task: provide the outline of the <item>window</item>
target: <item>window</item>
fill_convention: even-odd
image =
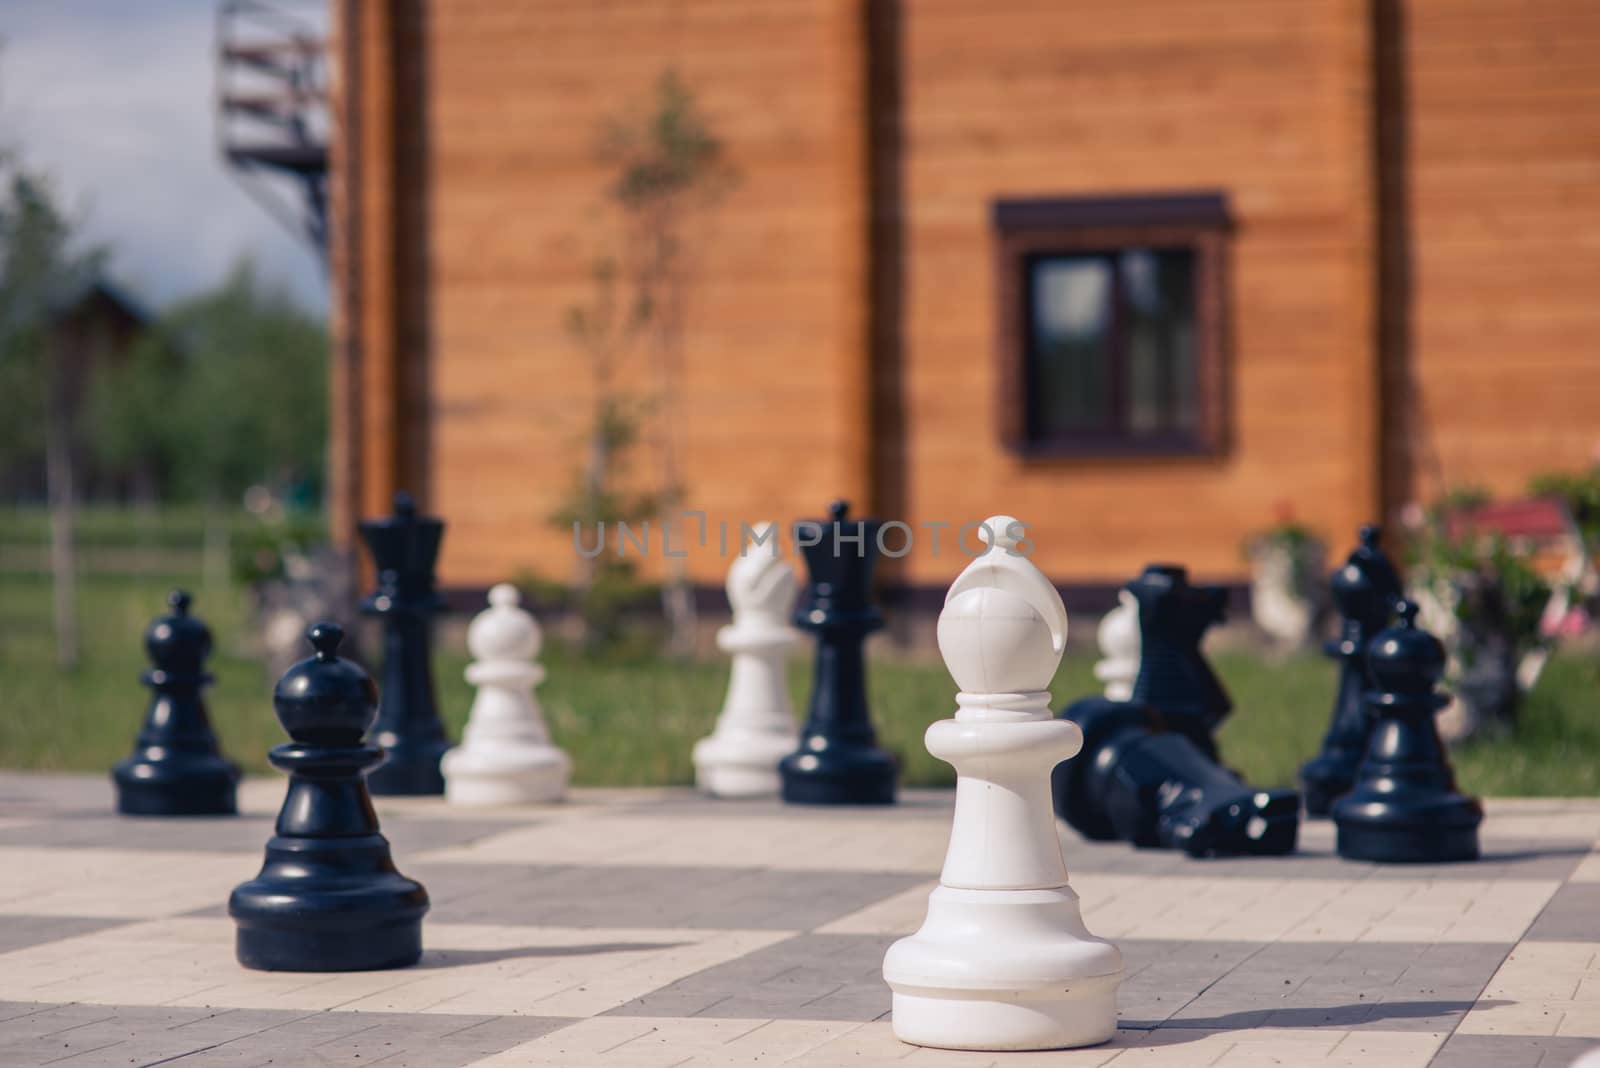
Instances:
[[[1049,456],[1212,452],[1221,442],[1221,276],[1227,213],[1220,195],[1001,202],[994,209],[1000,252],[1002,423],[1008,444],[1023,454]]]

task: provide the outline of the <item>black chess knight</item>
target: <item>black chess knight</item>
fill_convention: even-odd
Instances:
[[[1232,705],[1200,652],[1204,630],[1222,617],[1224,590],[1190,586],[1183,568],[1154,564],[1127,587],[1138,607],[1141,660],[1133,694],[1127,702],[1096,696],[1073,702],[1061,714],[1081,728],[1085,740],[1078,756],[1055,767],[1052,784],[1056,813],[1089,839],[1122,839],[1140,847],[1180,849],[1192,856],[1284,854],[1296,848],[1300,797],[1292,790],[1253,788],[1218,762],[1211,730]],[[1124,651],[1107,648],[1108,659]]]
[[[1375,719],[1354,787],[1332,806],[1339,856],[1357,860],[1428,863],[1477,859],[1479,855],[1478,829],[1483,817],[1480,803],[1457,790],[1452,769],[1436,728],[1435,715],[1448,699],[1436,689],[1445,667],[1445,650],[1434,636],[1416,626],[1416,605],[1402,600],[1395,605],[1396,624],[1373,637],[1367,647],[1368,709]]]
[[[1342,619],[1339,637],[1326,645],[1325,653],[1339,662],[1339,683],[1328,728],[1318,755],[1302,766],[1301,775],[1306,813],[1315,816],[1328,816],[1334,801],[1352,788],[1367,746],[1372,721],[1366,706],[1366,646],[1370,639],[1385,626],[1402,591],[1399,576],[1381,546],[1381,528],[1369,525],[1360,529],[1360,544],[1330,579],[1333,599]]]
[[[430,904],[424,887],[396,871],[363,777],[386,758],[382,750],[362,739],[374,717],[377,693],[371,678],[357,665],[336,655],[344,631],[335,625],[322,622],[307,632],[316,655],[293,666],[273,690],[276,714],[292,740],[271,750],[270,762],[289,775],[288,790],[259,875],[234,889],[228,911],[237,924],[236,957],[245,967],[277,971],[353,971],[401,967],[414,963],[421,954],[421,921]]]
[[[1126,588],[1137,600],[1141,646],[1140,666],[1130,701],[1156,711],[1170,730],[1184,734],[1211,759],[1217,759],[1213,732],[1232,709],[1230,699],[1200,651],[1204,632],[1224,618],[1227,591],[1219,587],[1190,585],[1185,567],[1152,563]]]
[[[798,750],[779,763],[783,801],[804,804],[893,804],[898,770],[893,757],[879,748],[867,705],[864,645],[866,637],[883,626],[883,618],[871,601],[871,580],[878,553],[879,520],[849,520],[847,502],[835,502],[828,520],[801,520],[794,525],[795,539],[805,558],[810,578],[793,617],[798,627],[816,633],[817,649],[811,699]]]
[[[360,522],[359,529],[377,568],[377,590],[362,602],[362,612],[382,619],[384,631],[383,685],[379,715],[370,740],[383,748],[389,759],[369,776],[368,785],[375,795],[441,795],[445,788],[439,760],[450,746],[438,716],[431,661],[431,620],[443,603],[436,590],[435,568],[445,524],[437,518],[417,515],[411,496],[402,492],[395,495],[393,516]]]
[[[133,753],[113,768],[118,812],[130,815],[177,816],[235,814],[239,768],[222,756],[208,719],[202,691],[213,680],[204,667],[212,646],[211,632],[199,618],[190,615],[190,594],[176,590],[167,598],[172,613],[153,621],[145,636],[145,647],[152,666],[142,677],[153,693]]]

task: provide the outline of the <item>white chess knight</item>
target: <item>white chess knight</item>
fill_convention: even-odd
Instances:
[[[441,763],[449,802],[483,805],[552,802],[564,798],[572,765],[568,756],[551,742],[533,689],[544,677],[544,668],[534,661],[542,645],[541,630],[531,614],[521,608],[517,588],[503,583],[489,590],[489,608],[475,617],[468,629],[467,646],[475,661],[466,668],[465,677],[477,690],[461,745],[446,752]]]
[[[1137,599],[1126,588],[1118,591],[1119,604],[1102,618],[1097,631],[1097,640],[1103,657],[1094,665],[1094,676],[1104,684],[1104,695],[1107,700],[1122,702],[1130,701],[1139,671],[1142,641],[1139,626],[1139,613]]]
[[[729,570],[726,587],[733,615],[732,623],[718,631],[717,645],[731,656],[731,676],[724,703],[713,734],[697,743],[693,752],[697,785],[717,797],[754,797],[779,793],[778,763],[797,747],[797,734],[785,672],[788,655],[801,636],[788,624],[798,592],[795,571],[776,555],[776,538],[769,540],[772,524],[763,522],[752,529],[757,543],[744,548]]]
[[[957,781],[953,830],[939,886],[931,893],[926,921],[916,933],[893,944],[884,961],[883,974],[893,993],[893,1029],[900,1040],[924,1046],[993,1051],[1076,1047],[1105,1041],[1116,1031],[1116,994],[1124,968],[1119,950],[1087,931],[1063,859],[1052,810],[1051,770],[1083,746],[1077,725],[1052,716],[1048,689],[1063,653],[1068,621],[1060,596],[1043,574],[1015,549],[1023,527],[1010,517],[996,516],[984,523],[989,550],[971,563],[951,585],[937,625],[938,646],[960,690],[955,717],[934,723],[925,734],[928,751],[956,767]]]

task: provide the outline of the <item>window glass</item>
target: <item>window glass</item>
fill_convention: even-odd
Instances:
[[[1196,431],[1199,421],[1195,319],[1195,255],[1187,248],[1128,248],[1096,252],[1032,255],[1025,259],[1027,304],[1027,436],[1036,443],[1086,436],[1174,435]]]

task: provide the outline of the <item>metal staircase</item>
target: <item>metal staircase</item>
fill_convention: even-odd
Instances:
[[[217,12],[217,138],[222,155],[248,192],[291,230],[309,242],[325,264],[327,256],[328,82],[326,30],[320,19],[325,5],[297,6],[260,0],[224,0]]]

